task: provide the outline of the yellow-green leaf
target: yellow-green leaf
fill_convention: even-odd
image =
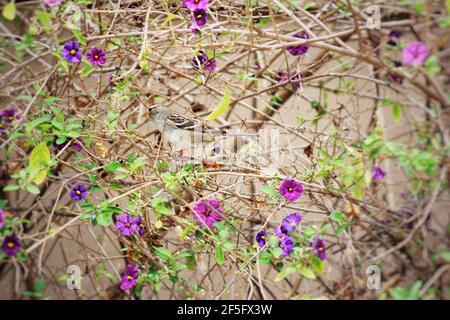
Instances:
[[[31,173],[32,179],[31,181],[38,185],[44,182],[47,174],[47,166],[51,159],[49,150],[45,142],[42,142],[34,148],[30,154],[29,159],[29,166]]]
[[[213,111],[208,117],[206,120],[209,121],[215,120],[216,119],[224,113],[226,112],[231,101],[231,98],[229,88],[227,87],[225,91],[225,93],[222,99]]]
[[[14,2],[10,2],[3,7],[2,14],[4,18],[11,21],[15,19],[16,15],[16,7]]]
[[[314,280],[316,278],[314,272],[309,269],[305,267],[300,267],[299,269],[299,273],[304,277],[308,279],[310,279]]]

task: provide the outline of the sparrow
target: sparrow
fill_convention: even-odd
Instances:
[[[221,137],[238,136],[256,136],[256,134],[250,133],[231,133],[223,130],[207,128],[198,120],[173,112],[166,107],[159,105],[153,105],[148,110],[150,119],[154,122],[158,131],[177,149],[181,149],[184,147],[190,147],[192,144],[197,145],[203,143],[210,143]]]

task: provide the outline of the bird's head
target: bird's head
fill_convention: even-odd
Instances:
[[[157,105],[153,105],[148,108],[149,116],[152,119],[156,119],[157,114],[165,110],[166,108],[160,105],[156,104]]]

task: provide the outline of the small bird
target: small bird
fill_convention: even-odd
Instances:
[[[241,136],[257,136],[253,133],[233,133],[216,129],[207,128],[198,120],[173,112],[166,107],[159,105],[154,105],[148,109],[150,118],[155,124],[158,130],[177,150],[190,149],[192,145],[197,146],[205,143],[209,144],[213,142],[218,138],[222,137]]]

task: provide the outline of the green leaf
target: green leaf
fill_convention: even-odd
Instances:
[[[288,276],[296,271],[296,268],[292,266],[289,266],[278,273],[274,280],[276,282],[278,282],[282,280]]]
[[[12,191],[17,190],[21,187],[20,186],[15,184],[10,184],[6,186],[3,189],[4,192]]]
[[[32,177],[31,181],[38,185],[44,182],[47,175],[47,166],[51,159],[50,152],[46,143],[42,142],[34,148],[30,154],[29,159],[29,163],[28,165],[31,171],[31,175]]]
[[[52,29],[51,22],[51,14],[47,12],[38,10],[35,14],[37,19],[42,25],[46,31],[48,31]]]
[[[34,194],[38,194],[40,193],[40,189],[35,185],[31,184],[27,185],[26,186],[26,190],[31,193]]]
[[[86,40],[84,36],[81,31],[82,30],[76,29],[71,30],[73,31],[75,37],[81,44],[86,46],[87,45]]]
[[[35,289],[36,292],[41,293],[45,290],[46,284],[45,280],[43,279],[40,279],[36,280],[34,285]]]
[[[311,257],[310,263],[312,268],[318,273],[322,273],[324,270],[324,261],[320,259],[315,255]]]
[[[345,217],[342,213],[338,211],[335,211],[330,214],[330,218],[332,221],[339,222],[343,222],[345,221]]]
[[[281,248],[277,247],[275,249],[274,247],[271,251],[273,255],[275,258],[279,258],[282,255],[283,251]]]
[[[106,165],[105,170],[107,172],[113,172],[117,170],[117,169],[121,167],[121,163],[117,162],[113,162]]]
[[[172,253],[169,249],[162,247],[154,247],[155,252],[164,260],[176,261],[175,260],[173,256]]]
[[[398,123],[400,121],[401,117],[402,109],[403,111],[403,107],[402,105],[398,103],[394,103],[392,106],[392,112],[393,118],[395,123]]]
[[[155,208],[156,212],[160,214],[167,215],[172,215],[172,210],[171,210],[169,201],[163,198],[153,198],[151,202],[153,208]]]
[[[354,223],[346,223],[340,226],[335,230],[335,234],[338,235],[343,232],[346,228],[353,224]]]
[[[106,228],[111,224],[112,220],[112,212],[104,212],[102,213],[97,215],[96,219],[98,224]]]
[[[299,268],[299,273],[304,277],[308,279],[314,280],[316,278],[312,270],[303,266]]]
[[[258,258],[261,263],[264,264],[271,264],[272,262],[272,257],[270,253],[266,251],[262,252],[261,252]]]
[[[217,244],[215,250],[215,257],[217,264],[222,265],[223,265],[224,261],[224,253],[223,248],[221,244]]]
[[[16,16],[16,7],[14,2],[10,2],[3,7],[2,14],[4,18],[10,21],[14,20]]]
[[[231,101],[231,97],[229,88],[227,87],[226,86],[225,93],[222,99],[210,115],[206,118],[207,121],[211,121],[216,119],[224,113],[226,112]]]
[[[436,55],[432,55],[426,60],[425,65],[426,70],[427,74],[432,75],[437,73],[441,71],[441,67],[440,67],[438,58]]]
[[[88,76],[93,70],[94,72],[94,66],[90,64],[86,65],[82,70],[81,73],[80,78],[84,78]]]
[[[450,262],[450,251],[442,250],[444,251],[437,252],[437,253],[433,255],[433,260],[442,259],[446,262]]]

